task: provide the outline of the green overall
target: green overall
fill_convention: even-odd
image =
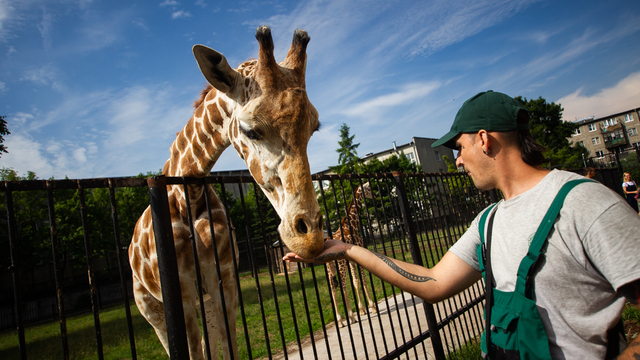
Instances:
[[[527,254],[521,262],[518,269],[516,286],[514,292],[505,292],[494,288],[494,283],[490,263],[491,231],[494,213],[493,208],[496,204],[491,205],[480,218],[479,223],[481,242],[477,249],[479,263],[487,289],[485,316],[487,323],[487,329],[482,335],[481,346],[483,354],[492,360],[503,359],[551,359],[547,335],[533,298],[534,291],[532,282],[538,262],[544,257],[547,245],[547,238],[567,195],[571,189],[582,182],[591,181],[586,179],[568,181],[559,191],[537,230],[532,241]],[[491,214],[487,231],[487,243],[485,248],[485,223],[490,212]],[[487,342],[492,345],[488,349]]]

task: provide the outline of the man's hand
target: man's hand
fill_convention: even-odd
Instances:
[[[286,254],[283,258],[283,260],[288,261],[298,262],[317,263],[326,263],[335,260],[346,259],[347,245],[341,241],[337,240],[330,239],[325,242],[323,251],[314,259],[305,259],[292,252]]]

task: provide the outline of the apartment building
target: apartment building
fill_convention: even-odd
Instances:
[[[579,127],[574,132],[569,140],[575,144],[582,144],[590,153],[590,157],[602,157],[609,153],[618,153],[630,149],[640,147],[640,108],[636,108],[627,111],[599,118],[591,117],[574,121]]]
[[[392,148],[375,153],[367,153],[362,159],[365,163],[376,157],[380,161],[384,161],[385,159],[394,155],[399,156],[402,152],[408,157],[411,162],[416,163],[421,166],[422,170],[426,173],[438,173],[447,172],[447,165],[442,156],[446,155],[452,161],[456,161],[452,149],[442,146],[435,148],[430,147],[437,139],[417,137],[412,137],[412,141],[398,146],[394,140],[392,143]]]

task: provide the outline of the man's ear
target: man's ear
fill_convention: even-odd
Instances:
[[[481,147],[483,151],[487,154],[491,153],[490,152],[491,142],[491,138],[489,134],[486,130],[480,130],[478,133],[479,140],[481,141]]]

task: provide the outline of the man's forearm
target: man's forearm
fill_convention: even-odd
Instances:
[[[421,266],[400,261],[358,246],[349,246],[346,254],[348,259],[355,262],[383,280],[403,290],[407,291],[428,301],[433,301],[432,295],[437,294],[436,287],[432,285],[437,281],[434,277],[431,270]]]

